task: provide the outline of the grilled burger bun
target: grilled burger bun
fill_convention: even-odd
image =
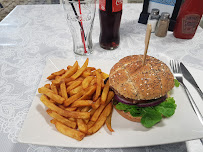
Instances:
[[[141,105],[148,106],[153,106],[159,104],[166,99],[166,95],[174,86],[174,78],[169,68],[166,64],[159,60],[151,56],[147,56],[145,61],[145,65],[142,66],[143,55],[134,55],[128,56],[123,58],[118,62],[114,65],[110,71],[109,78],[110,87],[114,90],[115,94],[115,99],[125,104],[132,105],[143,106]],[[120,114],[127,119],[133,121],[140,121],[141,118],[133,117],[128,113],[121,111],[117,110]]]

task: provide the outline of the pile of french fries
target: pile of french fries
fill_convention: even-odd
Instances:
[[[51,121],[55,126],[57,130],[63,134],[80,141],[86,136],[96,133],[105,123],[107,127],[112,133],[114,131],[111,126],[112,107],[112,103],[111,101],[114,96],[113,91],[109,91],[109,80],[104,85],[104,81],[109,75],[101,71],[101,69],[97,69],[93,67],[88,67],[89,58],[88,57],[82,66],[83,67],[79,67],[77,60],[73,66],[67,66],[67,69],[63,69],[59,71],[52,73],[47,79],[51,80],[51,84],[46,84],[42,87],[38,89],[38,92],[42,94],[40,99],[48,109],[47,112],[53,119]]]

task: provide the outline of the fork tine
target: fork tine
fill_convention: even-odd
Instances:
[[[180,64],[176,59],[176,67],[177,73],[178,73],[182,72],[180,70]]]
[[[177,59],[176,61],[176,65],[177,73],[179,73],[179,65]]]
[[[174,64],[175,72],[173,73],[177,73],[177,64],[176,60],[174,60]]]
[[[180,66],[180,62],[178,62],[178,73],[182,73]]]
[[[170,60],[170,66],[173,72],[174,72],[173,63],[172,64],[173,60]]]
[[[177,73],[176,70],[175,60],[172,60],[172,65],[174,74],[175,73]]]
[[[179,63],[176,59],[175,63],[176,67],[176,73],[179,73]]]

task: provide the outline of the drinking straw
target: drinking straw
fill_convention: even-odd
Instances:
[[[77,16],[78,19],[79,17],[73,4],[73,3],[68,2],[70,3],[75,15]],[[79,21],[78,22],[84,34],[84,35],[85,41],[86,39],[83,27]],[[73,0],[68,0],[71,1]]]
[[[87,53],[86,48],[84,36],[84,30],[82,30],[81,33],[81,35],[84,47],[84,53]],[[80,17],[81,26],[83,27],[82,18],[82,14],[81,9],[80,0],[78,0],[79,6],[80,15],[81,19]]]

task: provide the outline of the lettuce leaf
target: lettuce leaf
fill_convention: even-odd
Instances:
[[[141,108],[136,106],[137,105],[127,105],[120,102],[116,105],[116,109],[121,110],[123,110],[125,112],[130,112],[130,114],[134,117],[141,116]]]
[[[175,103],[175,99],[174,101],[173,97],[170,97],[166,99],[167,100],[158,105],[154,107],[156,111],[160,112],[163,116],[167,117],[171,117],[175,112],[175,110],[177,106]]]
[[[141,124],[147,128],[149,128],[153,126],[157,123],[161,121],[162,117],[162,115],[166,117],[171,117],[175,112],[176,107],[175,100],[174,101],[173,97],[170,97],[165,100],[165,101],[158,105],[153,107],[138,107],[135,105],[127,105],[120,102],[116,105],[116,109],[121,110],[122,110],[125,112],[130,112],[130,114],[134,117],[142,116],[141,123]]]
[[[174,83],[175,87],[179,87],[180,84],[178,80],[176,79],[174,79]]]
[[[141,124],[147,128],[151,128],[153,126],[157,123],[161,121],[162,117],[161,113],[160,113],[153,108],[152,107],[150,111],[149,108],[143,115],[141,119]]]

